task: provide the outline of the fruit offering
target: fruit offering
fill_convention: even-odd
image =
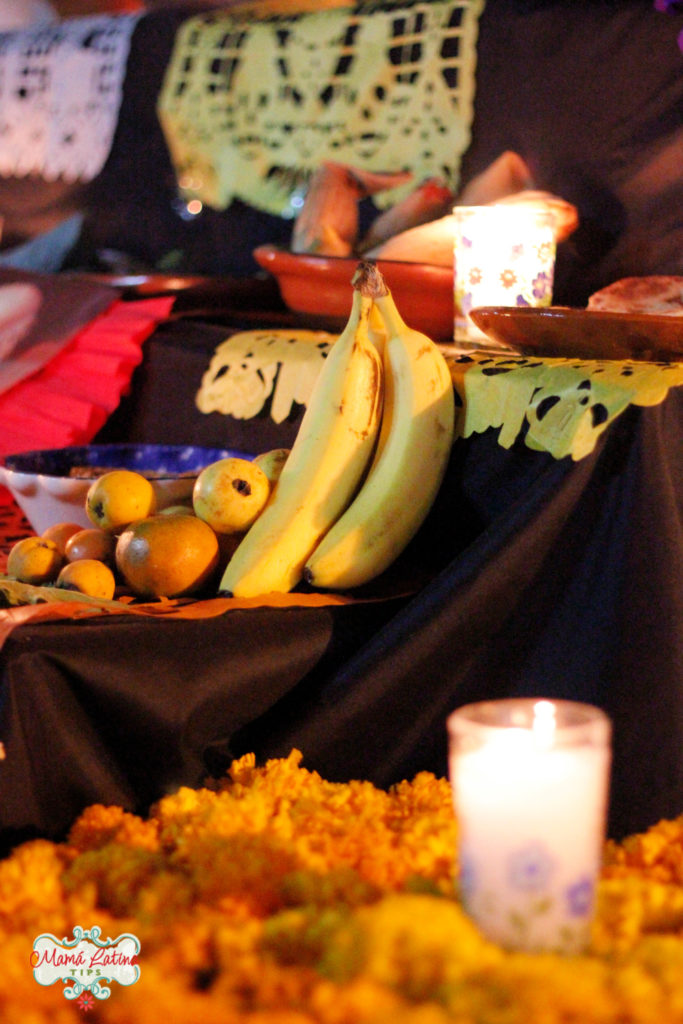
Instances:
[[[187,515],[166,516],[157,515],[133,522],[120,536],[117,542],[115,556],[117,569],[136,595],[148,598],[179,597],[199,592],[211,578],[219,563],[219,543],[215,532],[207,523],[195,516]]]
[[[264,509],[270,495],[271,485],[264,471],[251,461],[241,458],[232,457],[218,460],[202,470],[196,479],[193,490],[193,507],[195,514],[218,533],[229,534],[244,532],[252,525]]]
[[[271,592],[288,592],[301,581],[305,562],[320,540],[346,508],[359,486],[374,450],[381,422],[383,391],[382,357],[371,337],[369,325],[372,299],[354,288],[352,309],[347,325],[329,352],[317,378],[292,448],[282,470],[271,500],[249,530],[228,564],[220,584],[221,591],[237,597],[249,598]]]
[[[390,566],[420,529],[435,500],[446,471],[455,429],[455,403],[449,367],[436,344],[405,324],[376,265],[362,261],[354,277],[352,307],[346,327],[330,349],[318,375],[291,451],[280,447],[248,459],[232,457],[217,460],[197,473],[190,505],[177,505],[157,512],[154,488],[147,478],[131,470],[113,469],[96,478],[88,490],[85,509],[93,527],[83,530],[68,523],[54,524],[43,537],[26,538],[15,545],[8,559],[8,575],[23,583],[53,584],[107,600],[120,588],[143,600],[221,594],[242,598],[288,592],[302,583],[321,589],[348,590],[369,582]]]
[[[62,555],[65,553],[66,546],[72,536],[80,531],[84,528],[79,524],[67,522],[62,522],[54,525],[45,530],[42,535],[43,539],[50,540],[54,542]]]
[[[217,579],[244,535],[244,529],[235,530],[254,515],[237,517],[234,508],[225,512],[235,520],[230,524],[234,532],[220,532],[196,515],[192,506],[180,504],[167,507],[157,513],[141,516],[123,525],[134,508],[153,507],[146,492],[147,478],[127,470],[109,472],[98,478],[97,484],[104,480],[106,486],[89,488],[86,512],[98,506],[97,516],[104,525],[87,528],[67,522],[51,525],[43,535],[24,538],[14,545],[8,556],[7,576],[21,583],[39,587],[46,585],[107,601],[126,595],[146,600],[200,594],[215,595]],[[262,509],[273,487],[261,469],[242,459],[222,460],[207,467],[206,481],[225,482],[226,461],[232,471],[228,479],[252,481],[258,497],[257,508]],[[236,490],[238,507],[244,506],[241,483]],[[216,524],[226,528],[227,519],[218,517]]]
[[[220,584],[221,592],[247,598],[273,591],[287,592],[303,581],[323,589],[351,589],[374,579],[396,559],[420,528],[433,504],[444,476],[454,436],[455,406],[451,374],[441,351],[427,336],[406,326],[376,265],[363,262],[354,276],[353,306],[346,327],[330,351],[316,381],[293,446],[285,462],[270,502],[248,531],[227,566]]]
[[[94,527],[90,528],[80,529],[69,537],[64,549],[64,555],[68,562],[75,562],[83,559],[98,560],[107,564],[113,564],[116,539],[113,535],[103,530]]]
[[[290,449],[286,448],[276,448],[260,454],[254,457],[253,464],[257,466],[263,471],[270,482],[271,486],[277,483],[288,457],[290,453]]]
[[[453,386],[449,369],[437,346],[426,336],[409,328],[402,319],[380,273],[374,265],[368,263],[359,275],[358,285],[365,294],[371,294],[384,323],[387,334],[384,350],[385,395],[382,428],[378,446],[361,489],[349,506],[308,558],[302,574],[310,585],[327,589],[347,589],[359,586],[374,578],[391,565],[417,532],[431,508],[443,480],[453,441],[455,414]]]
[[[7,570],[9,575],[23,582],[35,585],[40,585],[53,582],[57,577],[62,564],[63,558],[55,542],[41,537],[27,537],[17,542],[10,551],[7,564]]]
[[[111,569],[101,561],[89,558],[84,558],[76,561],[70,562],[63,566],[56,580],[56,586],[64,589],[73,590],[86,595],[104,600],[113,600],[115,592],[116,584],[114,575]]]
[[[119,532],[135,520],[153,515],[156,510],[156,498],[152,483],[143,475],[131,470],[123,469],[115,469],[100,476],[91,484],[86,497],[86,512],[93,525],[113,533]]]

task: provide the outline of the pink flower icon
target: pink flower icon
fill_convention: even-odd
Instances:
[[[90,992],[84,991],[78,998],[76,1002],[78,1007],[83,1011],[86,1012],[94,1008],[95,1004],[94,998]]]

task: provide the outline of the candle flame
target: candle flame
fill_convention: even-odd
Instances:
[[[532,732],[536,745],[544,748],[548,748],[554,745],[556,725],[556,710],[555,706],[551,701],[545,700],[539,700],[534,705],[533,710],[534,714],[532,726]]]

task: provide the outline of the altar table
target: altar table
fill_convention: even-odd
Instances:
[[[683,811],[683,389],[676,385],[654,406],[627,404],[579,459],[530,448],[522,434],[503,448],[496,426],[456,438],[443,487],[426,526],[387,576],[354,595],[328,604],[293,603],[285,607],[229,608],[198,618],[120,614],[72,621],[27,622],[9,633],[0,652],[0,736],[6,757],[0,764],[0,824],[5,848],[32,834],[60,838],[83,807],[98,802],[141,812],[165,793],[222,773],[233,758],[252,751],[262,759],[302,750],[305,764],[332,781],[364,778],[384,787],[423,770],[447,773],[445,717],[458,705],[479,699],[530,695],[586,701],[602,707],[613,719],[614,741],[609,832],[619,838]],[[215,339],[209,326],[194,335],[204,363]],[[161,431],[164,415],[172,433],[183,417],[158,408],[153,432]],[[128,406],[133,432],[137,413]],[[281,437],[295,428],[286,422]]]

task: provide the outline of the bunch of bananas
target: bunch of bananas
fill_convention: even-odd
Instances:
[[[317,588],[350,589],[367,582],[385,570],[405,548],[427,516],[442,483],[453,439],[455,414],[452,381],[442,354],[430,338],[406,326],[376,265],[362,261],[354,275],[352,307],[348,322],[322,367],[290,453],[267,506],[243,538],[227,566],[220,584],[220,592],[244,598],[271,592],[288,592],[303,580]]]

